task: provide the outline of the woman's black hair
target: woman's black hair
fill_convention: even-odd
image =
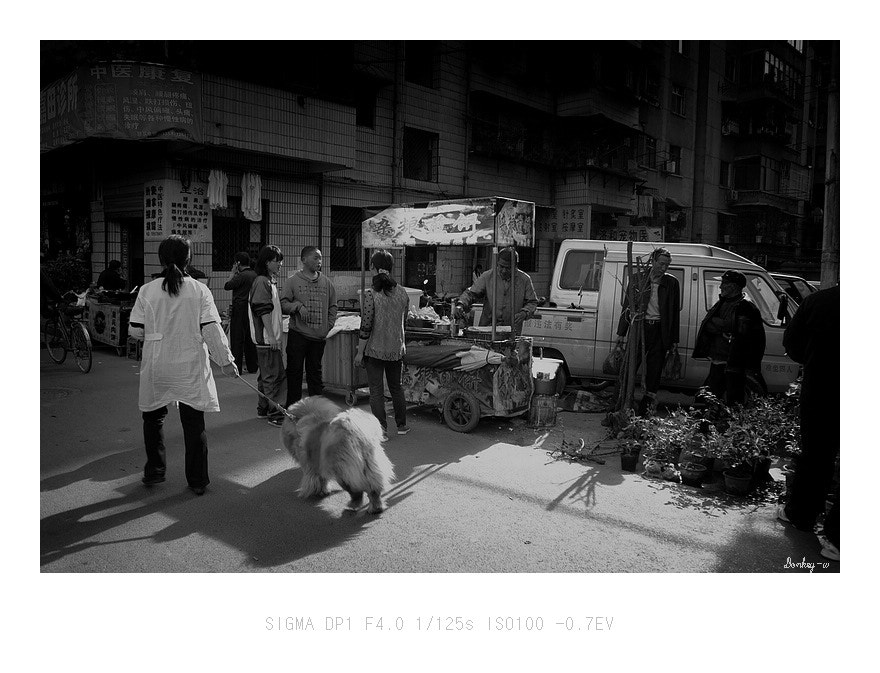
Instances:
[[[284,257],[279,247],[274,245],[267,245],[262,248],[258,254],[255,270],[258,275],[270,277],[271,275],[267,267],[267,263],[275,260],[282,261]]]
[[[171,235],[160,243],[158,250],[160,262],[164,268],[162,274],[163,278],[162,289],[168,292],[171,296],[176,296],[179,292],[184,276],[188,274],[184,271],[190,261],[191,255],[190,241],[185,237],[178,235]]]
[[[390,272],[393,268],[394,262],[393,256],[386,250],[378,250],[371,255],[370,265],[378,270],[388,272],[386,273],[377,273],[372,280],[372,288],[376,291],[382,291],[387,295],[399,284],[390,276]]]

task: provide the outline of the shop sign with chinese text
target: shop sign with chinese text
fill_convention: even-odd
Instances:
[[[144,204],[145,240],[161,240],[172,234],[185,236],[194,242],[212,242],[212,212],[208,202],[207,183],[194,181],[185,188],[179,180],[166,179],[144,183]]]
[[[67,76],[40,91],[40,134],[41,152],[88,138],[149,139],[181,138],[197,142],[203,141],[201,111],[201,78],[200,74],[160,65],[132,62],[114,61],[79,67]]]

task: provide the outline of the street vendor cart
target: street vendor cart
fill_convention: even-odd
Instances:
[[[462,331],[454,321],[431,325],[407,326],[405,331],[406,345],[402,383],[406,401],[413,404],[434,406],[442,411],[444,422],[457,432],[468,432],[474,429],[482,416],[503,417],[518,416],[528,411],[533,391],[531,338],[517,336],[510,327],[497,326],[494,314],[492,325],[482,329]],[[495,258],[500,247],[516,245],[533,246],[534,203],[496,197],[440,201],[417,205],[402,204],[388,207],[362,223],[363,244],[368,250],[431,245],[476,245],[491,246]],[[362,294],[365,283],[365,270],[362,256]]]
[[[129,318],[136,296],[126,292],[104,291],[99,293],[89,294],[86,298],[84,317],[92,341],[107,345],[114,348],[119,356],[126,353]]]

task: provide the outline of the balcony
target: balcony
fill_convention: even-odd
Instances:
[[[639,128],[639,101],[634,92],[630,97],[614,95],[599,89],[590,90],[558,96],[557,113],[560,117],[603,117],[628,128]]]
[[[757,190],[728,190],[727,199],[728,206],[732,208],[772,208],[789,214],[798,214],[798,195],[794,193],[770,192],[755,189]]]
[[[545,143],[530,137],[522,127],[505,125],[494,122],[490,122],[479,120],[472,120],[472,138],[470,150],[472,154],[521,162],[549,165],[553,164],[553,152]]]

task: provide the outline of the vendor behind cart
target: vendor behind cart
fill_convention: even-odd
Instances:
[[[513,263],[518,262],[518,254],[514,248],[504,248],[498,253],[495,267],[480,275],[470,288],[466,289],[457,300],[453,309],[453,317],[462,318],[475,302],[483,300],[483,308],[479,322],[480,326],[492,325],[492,316],[494,311],[497,325],[511,326],[515,334],[520,334],[524,321],[533,315],[537,307],[537,297],[530,276],[521,270],[516,269],[516,279],[512,278]],[[494,294],[497,309],[493,305],[493,285],[497,278],[497,287]],[[513,310],[513,319],[511,322],[511,310]]]

